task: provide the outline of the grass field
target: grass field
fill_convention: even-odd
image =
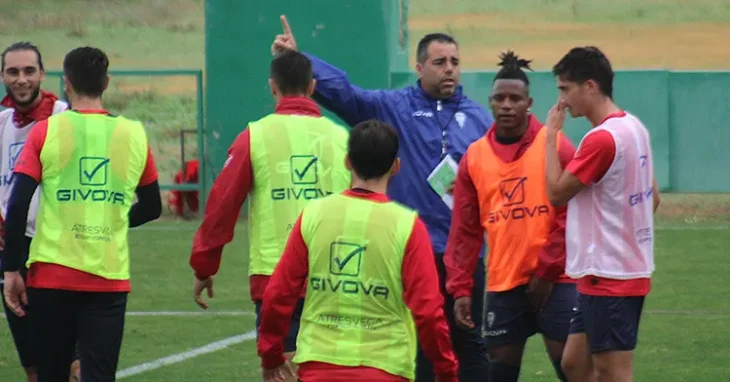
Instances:
[[[571,45],[592,44],[604,47],[617,69],[635,68],[729,69],[730,53],[719,39],[730,34],[730,0],[612,0],[512,0],[506,3],[469,0],[412,0],[410,8],[411,51],[421,34],[436,30],[449,31],[460,40],[463,66],[467,69],[494,69],[498,52],[510,47],[534,60],[535,69],[549,68]],[[128,317],[120,367],[130,381],[259,381],[254,343],[249,336],[254,326],[253,307],[248,298],[246,232],[241,224],[234,241],[226,250],[210,314],[200,314],[190,296],[192,276],[187,264],[192,236],[198,222],[182,222],[166,219],[131,232],[133,289],[128,311],[137,313]],[[730,245],[730,195],[669,195],[660,209],[656,248],[657,262],[656,280],[644,316],[636,361],[637,381],[730,381],[727,369],[730,310],[725,279],[730,267],[724,257]],[[22,38],[40,44],[48,70],[58,70],[65,52],[82,44],[102,45],[112,59],[112,69],[195,69],[204,67],[203,1],[170,0],[0,0],[0,47]],[[150,129],[162,181],[167,183],[178,168],[178,129],[195,127],[195,91],[193,78],[114,78],[107,99],[110,110],[143,120]],[[527,353],[521,381],[554,381],[552,368],[543,355],[541,342],[534,338]],[[0,322],[0,381],[20,381],[22,377],[6,326]],[[223,349],[175,363],[180,357],[163,358],[213,344],[198,352],[224,347],[226,338],[235,343]],[[162,359],[171,364],[130,376],[136,366]],[[49,78],[46,88],[57,91],[58,80]],[[188,155],[194,155],[195,143],[190,142]]]
[[[257,381],[258,359],[250,332],[254,327],[253,306],[248,300],[246,233],[243,223],[237,228],[235,240],[225,251],[221,272],[216,280],[216,295],[209,313],[201,315],[191,298],[192,276],[187,264],[191,240],[197,223],[162,221],[133,231],[130,235],[132,255],[133,292],[130,297],[128,310],[132,315],[128,316],[119,372],[128,373],[135,366],[193,350],[221,340],[242,341],[221,350],[164,366],[134,375],[130,375],[124,380],[156,382],[185,380]],[[726,365],[730,352],[726,345],[730,334],[730,309],[726,297],[725,278],[730,270],[730,264],[723,259],[730,245],[729,224],[709,217],[712,210],[723,204],[727,206],[728,198],[717,198],[717,205],[705,205],[705,211],[685,216],[669,216],[671,211],[680,211],[676,206],[687,203],[680,197],[668,196],[656,236],[657,270],[652,293],[648,299],[641,327],[641,337],[635,363],[637,381],[724,381],[730,378]],[[530,341],[521,380],[526,382],[555,381],[553,371],[543,354],[541,340],[534,338]],[[6,326],[0,324],[0,373],[6,381],[19,381],[22,377]],[[175,316],[168,312],[187,312],[185,316]],[[167,362],[179,361],[172,357]]]

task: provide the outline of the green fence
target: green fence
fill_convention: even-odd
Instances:
[[[405,70],[408,66],[406,17],[408,0],[316,0],[302,1],[280,0],[254,1],[228,0],[207,0],[205,12],[206,26],[206,126],[209,157],[214,168],[220,168],[226,159],[228,148],[238,134],[246,128],[247,122],[259,119],[274,111],[274,103],[267,81],[271,58],[270,49],[273,37],[282,32],[279,15],[286,14],[300,47],[307,52],[325,57],[334,65],[347,69],[352,80],[364,87],[388,88],[390,70]],[[324,113],[329,117],[336,119],[331,113]]]
[[[654,71],[617,71],[614,83],[614,97],[619,106],[638,116],[651,132],[657,179],[661,189],[665,191],[693,193],[730,192],[730,175],[726,145],[730,140],[730,130],[725,127],[726,121],[730,120],[730,72],[685,72],[658,70]],[[534,99],[532,112],[544,122],[549,109],[555,102],[558,94],[553,76],[548,72],[529,73],[531,94]],[[488,108],[488,100],[495,72],[462,72],[462,81],[466,95]],[[576,145],[591,126],[582,118],[566,122],[565,132]],[[391,76],[391,87],[399,87],[413,84],[417,80],[414,72],[393,72]]]
[[[110,84],[104,95],[104,105],[112,113],[141,121],[146,127],[159,175],[161,190],[199,191],[201,207],[205,201],[207,172],[208,166],[205,153],[203,90],[203,77],[202,70],[110,70]],[[176,173],[184,170],[185,160],[199,159],[199,183],[176,184],[173,181]],[[43,84],[43,88],[53,92],[63,98],[62,71],[48,71],[46,80]],[[0,91],[0,97],[4,95],[4,87]]]

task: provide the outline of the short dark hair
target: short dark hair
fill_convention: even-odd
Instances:
[[[9,46],[2,52],[0,62],[0,72],[4,71],[5,67],[5,60],[6,54],[10,52],[25,51],[32,51],[36,53],[38,66],[40,70],[44,70],[44,68],[41,54],[38,47],[29,42],[25,41],[21,41],[13,43]]]
[[[594,80],[598,85],[602,93],[612,99],[614,73],[608,59],[605,55],[598,47],[590,46],[573,48],[553,67],[552,71],[553,75],[565,80],[583,84],[589,80]]]
[[[304,54],[294,51],[287,51],[278,55],[271,61],[270,68],[270,76],[279,88],[283,95],[298,95],[305,94],[313,78],[313,73],[311,61]]]
[[[529,85],[529,80],[522,68],[532,71],[529,65],[532,61],[519,58],[513,51],[509,50],[508,51],[500,54],[500,61],[498,65],[503,67],[496,74],[493,82],[500,79],[514,79],[523,81],[527,85]]]
[[[391,168],[397,157],[399,146],[399,139],[396,130],[390,125],[384,122],[377,120],[367,120],[357,124],[350,132],[348,143],[348,154],[351,166],[358,177],[363,180],[377,179],[383,177]]]
[[[458,46],[458,44],[454,38],[446,34],[442,33],[432,33],[424,36],[419,42],[417,46],[417,62],[423,64],[427,60],[428,56],[428,48],[432,42],[438,42],[448,44],[453,44]]]
[[[73,89],[77,94],[89,97],[96,98],[101,97],[105,89],[109,61],[107,55],[101,50],[97,48],[87,46],[74,49],[65,56],[63,63],[63,70],[64,74],[68,79]]]

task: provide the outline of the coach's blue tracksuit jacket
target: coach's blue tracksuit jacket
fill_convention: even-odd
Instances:
[[[445,251],[451,219],[451,211],[427,182],[427,177],[445,155],[442,150],[458,162],[470,144],[484,135],[493,122],[491,115],[477,103],[464,96],[460,85],[452,97],[446,100],[436,100],[422,90],[419,83],[406,88],[390,90],[364,90],[350,83],[345,72],[311,55],[307,54],[313,65],[314,76],[317,82],[314,96],[315,100],[351,126],[368,119],[377,119],[391,124],[399,132],[401,170],[391,181],[388,190],[389,197],[418,211],[421,218],[427,226],[435,252],[441,254]]]

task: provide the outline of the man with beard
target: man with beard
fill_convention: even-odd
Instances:
[[[5,86],[6,96],[0,101],[0,105],[6,108],[0,114],[0,218],[5,218],[7,204],[14,178],[12,171],[16,161],[30,131],[36,123],[67,109],[67,105],[51,93],[41,89],[41,84],[45,78],[45,73],[41,55],[37,47],[28,42],[16,42],[8,47],[2,52],[0,64],[0,76]],[[28,317],[19,317],[11,312],[3,299],[7,322],[15,344],[18,355],[29,381],[36,381],[36,368],[29,339],[30,333]],[[31,239],[34,235],[39,196],[37,191],[33,196],[27,222],[21,256],[26,262]],[[79,362],[77,356],[72,365],[72,376],[79,376]],[[28,270],[24,269],[20,272],[24,280]],[[0,270],[0,291],[4,286]],[[0,247],[4,246],[3,237],[0,237]],[[0,255],[0,268],[2,268],[2,259]]]
[[[15,178],[6,211],[4,273],[5,280],[4,298],[12,313],[21,317],[29,315],[34,356],[37,364],[38,381],[63,381],[70,378],[68,365],[72,363],[75,347],[83,364],[81,381],[114,381],[123,334],[127,296],[131,288],[128,230],[158,218],[162,210],[156,169],[144,126],[139,122],[107,113],[102,103],[102,95],[109,85],[108,58],[102,50],[88,46],[74,49],[65,56],[63,63],[64,90],[73,108],[40,121],[29,134],[13,170]],[[26,263],[29,268],[26,281],[19,275],[24,266],[21,251],[25,224],[33,195],[39,187],[38,222]]]
[[[485,344],[478,327],[465,329],[455,325],[453,315],[453,299],[445,293],[445,272],[443,260],[452,212],[450,207],[428,182],[429,175],[444,161],[459,163],[469,144],[483,136],[492,123],[491,115],[476,102],[465,96],[460,83],[460,61],[458,45],[454,37],[441,33],[426,34],[419,42],[416,51],[417,62],[415,68],[419,78],[416,84],[401,89],[365,90],[351,83],[345,72],[310,54],[306,54],[312,62],[316,85],[313,99],[351,126],[370,119],[384,121],[395,128],[402,142],[398,155],[402,161],[401,171],[389,183],[387,193],[390,198],[417,211],[425,223],[432,243],[441,289],[445,299],[444,310],[451,330],[452,342],[459,362],[461,382],[482,381],[487,372],[488,362],[485,352]],[[474,269],[471,295],[473,320],[481,324],[485,279],[484,264],[481,260]],[[299,49],[285,15],[281,17],[283,33],[277,36],[272,46],[272,54]],[[422,349],[418,349],[416,382],[434,381],[433,367]]]

